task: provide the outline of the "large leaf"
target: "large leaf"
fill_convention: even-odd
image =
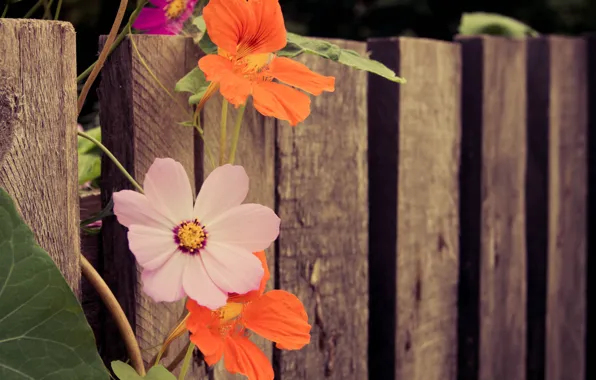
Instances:
[[[150,368],[145,377],[141,377],[132,367],[127,364],[120,361],[113,361],[111,364],[113,370],[118,379],[123,380],[139,380],[143,379],[148,380],[176,380],[176,377],[171,373],[162,365],[158,365]]]
[[[332,60],[356,69],[366,71],[380,76],[392,81],[399,83],[406,83],[405,79],[397,76],[394,71],[390,69],[382,63],[363,56],[353,50],[343,49],[336,45],[326,41],[305,37],[291,33],[287,33],[287,45],[276,54],[280,56],[293,58],[303,53],[316,55],[328,59]]]
[[[79,303],[53,261],[43,249],[38,246],[30,229],[21,219],[10,197],[4,190],[0,190],[0,379],[5,380],[80,380],[107,380],[109,376],[96,350],[93,334],[85,318]]]
[[[463,13],[459,28],[460,35],[495,35],[518,38],[525,37],[535,37],[540,34],[529,26],[519,21],[509,17],[494,13],[476,12],[471,13]]]
[[[309,38],[288,32],[287,35],[287,46],[276,54],[280,56],[292,58],[304,53],[317,55],[330,60],[337,61],[339,60],[342,49],[338,46],[326,41]]]
[[[177,83],[175,87],[175,91],[180,92],[188,92],[192,94],[189,98],[189,104],[198,104],[204,95],[209,85],[209,83],[205,78],[204,74],[197,66],[181,79]]]

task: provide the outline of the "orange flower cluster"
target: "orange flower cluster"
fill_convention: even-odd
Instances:
[[[218,54],[207,55],[199,60],[199,67],[211,83],[198,108],[202,107],[209,97],[219,89],[224,98],[236,106],[245,104],[249,95],[252,95],[254,107],[263,115],[289,121],[292,127],[305,120],[310,113],[310,98],[298,88],[312,95],[319,95],[324,91],[332,92],[335,88],[335,78],[314,73],[301,63],[282,57],[277,57],[274,53],[286,46],[286,31],[280,6],[278,0],[211,0],[204,9],[203,14],[210,38],[218,47]],[[273,82],[274,78],[287,86]]]

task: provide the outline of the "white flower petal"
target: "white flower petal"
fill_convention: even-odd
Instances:
[[[261,251],[269,247],[279,234],[280,218],[270,208],[257,204],[243,204],[234,208],[219,216],[215,221],[210,224],[205,226],[209,236],[207,245],[211,242],[241,247],[251,252]]]
[[[188,220],[192,218],[193,202],[192,188],[187,174],[183,166],[178,162],[170,158],[162,159],[156,159],[147,172],[144,181],[144,190],[147,198],[155,208],[168,217],[172,223],[177,224],[184,220]]]
[[[131,225],[128,234],[129,247],[140,265],[145,269],[154,270],[161,266],[177,251],[178,247],[174,240],[174,236],[172,231],[139,225]]]
[[[144,225],[157,228],[172,229],[174,225],[168,218],[152,207],[145,195],[131,190],[124,190],[113,193],[114,206],[113,210],[120,224],[129,227],[134,224]]]
[[[194,208],[194,216],[198,218],[204,225],[226,211],[241,204],[246,197],[249,189],[249,179],[243,167],[227,164],[215,169],[205,180],[197,197]]]
[[[189,256],[183,276],[183,286],[185,291],[191,299],[195,300],[199,304],[213,310],[223,306],[227,303],[227,293],[216,286],[206,271],[201,255]]]
[[[243,294],[259,288],[264,271],[261,261],[251,251],[237,247],[221,244],[213,243],[209,243],[201,254],[206,270],[210,277],[217,286],[228,293],[234,293]]]
[[[186,294],[183,288],[183,274],[190,257],[181,253],[174,255],[160,267],[155,270],[144,270],[141,275],[143,286],[143,291],[148,295],[156,302],[174,302],[183,298]]]

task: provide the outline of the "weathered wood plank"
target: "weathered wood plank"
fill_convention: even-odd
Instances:
[[[587,231],[596,231],[596,69],[596,35],[592,34],[586,38],[587,48],[587,66],[588,70],[587,75],[588,97],[588,130],[587,135],[588,143],[588,220]],[[596,259],[596,234],[589,232],[587,244],[588,249],[587,262],[587,294],[586,359],[586,380],[596,378]]]
[[[407,38],[371,39],[369,46],[373,58],[381,61],[408,79],[408,84],[399,85],[374,76],[369,77],[369,99],[370,245],[370,316],[371,343],[369,359],[370,378],[387,378],[419,380],[455,380],[457,344],[458,226],[458,180],[460,137],[460,46],[451,43]]]
[[[326,379],[359,380],[367,378],[368,306],[368,230],[367,161],[366,74],[316,57],[306,56],[300,59],[316,72],[336,76],[336,92],[312,98],[312,113],[304,123],[293,128],[286,123],[279,123],[277,127],[276,157],[277,163],[277,209],[282,221],[280,237],[277,248],[277,287],[294,293],[304,302],[313,327],[311,344],[299,351],[280,351],[275,354],[278,376],[283,379]],[[364,53],[366,48],[364,42],[332,41],[344,47]]]
[[[478,341],[478,361],[472,356],[468,365],[460,361],[460,379],[492,380],[496,379],[523,380],[526,375],[526,259],[525,218],[526,130],[526,47],[524,41],[492,37],[460,38],[463,50],[462,145],[462,163],[460,173],[461,199],[461,252],[462,268],[469,272],[460,279],[460,299],[467,299],[470,305],[462,305],[471,322],[470,330],[460,325],[460,342],[469,345],[459,353],[473,355],[474,343]],[[474,299],[474,287],[480,289],[479,299]],[[475,325],[480,334],[475,336]]]
[[[79,237],[79,214],[77,174],[76,70],[75,33],[70,23],[33,20],[0,19],[0,184],[13,198],[26,223],[32,228],[38,242],[52,256],[76,295],[80,294]]]
[[[275,205],[275,162],[274,158],[275,134],[275,119],[262,117],[249,103],[245,111],[239,142],[234,164],[244,166],[250,179],[250,188],[245,203],[258,203],[274,209]],[[216,166],[218,165],[219,145],[222,99],[221,95],[215,95],[207,104],[203,112],[203,125],[205,132],[205,149],[210,149]],[[275,276],[275,244],[266,250],[271,277],[267,290],[273,289]],[[228,109],[227,148],[228,154],[231,145],[233,126],[237,116],[237,112],[231,104]],[[229,374],[221,361],[215,368],[214,373],[216,380],[231,379],[243,379],[243,376]],[[251,338],[265,353],[269,359],[272,359],[273,346],[270,342],[253,334]],[[203,163],[204,175],[205,179],[214,168],[205,152]]]
[[[191,111],[183,94],[174,94],[177,104],[152,77],[128,37],[112,55],[103,70],[100,88],[100,101],[102,136],[105,144],[140,183],[156,157],[170,157],[182,163],[193,182],[196,176],[202,177],[202,167],[195,167],[195,147],[193,130],[176,124],[191,118],[184,114]],[[154,356],[163,340],[180,316],[184,308],[183,301],[173,304],[163,303],[157,304],[142,293],[139,272],[133,256],[128,249],[125,228],[117,223],[115,217],[104,219],[103,232],[103,275],[120,302],[133,325],[146,362]],[[176,82],[197,64],[198,52],[191,39],[178,37],[138,35],[133,37],[139,52],[144,61],[165,87],[172,93]],[[131,185],[105,156],[102,162],[102,204],[107,204],[114,190],[130,189]],[[104,327],[104,359],[122,358],[125,354],[114,325],[108,319]],[[170,353],[165,359],[166,364],[179,352],[185,341],[180,338],[170,349]],[[201,378],[204,368],[195,367],[192,374],[193,378]]]
[[[528,97],[549,95],[546,108],[535,109],[529,108],[527,113],[540,112],[547,113],[546,123],[529,125],[528,133],[548,136],[548,156],[542,166],[548,167],[548,205],[540,205],[548,209],[548,228],[541,232],[548,237],[548,248],[542,257],[529,257],[534,259],[547,261],[546,304],[546,336],[545,370],[546,380],[583,379],[585,371],[586,289],[587,183],[587,87],[586,46],[584,40],[561,37],[546,37],[529,41],[528,69],[539,63],[544,67],[548,74],[546,78],[542,75],[534,76],[537,71],[528,70]],[[535,265],[533,261],[527,264],[531,267]]]

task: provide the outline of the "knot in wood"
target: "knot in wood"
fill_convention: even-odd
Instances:
[[[8,81],[6,77],[0,73],[0,163],[1,163],[5,155],[10,151],[14,137],[14,126],[19,117],[19,99],[11,85],[7,85]]]

